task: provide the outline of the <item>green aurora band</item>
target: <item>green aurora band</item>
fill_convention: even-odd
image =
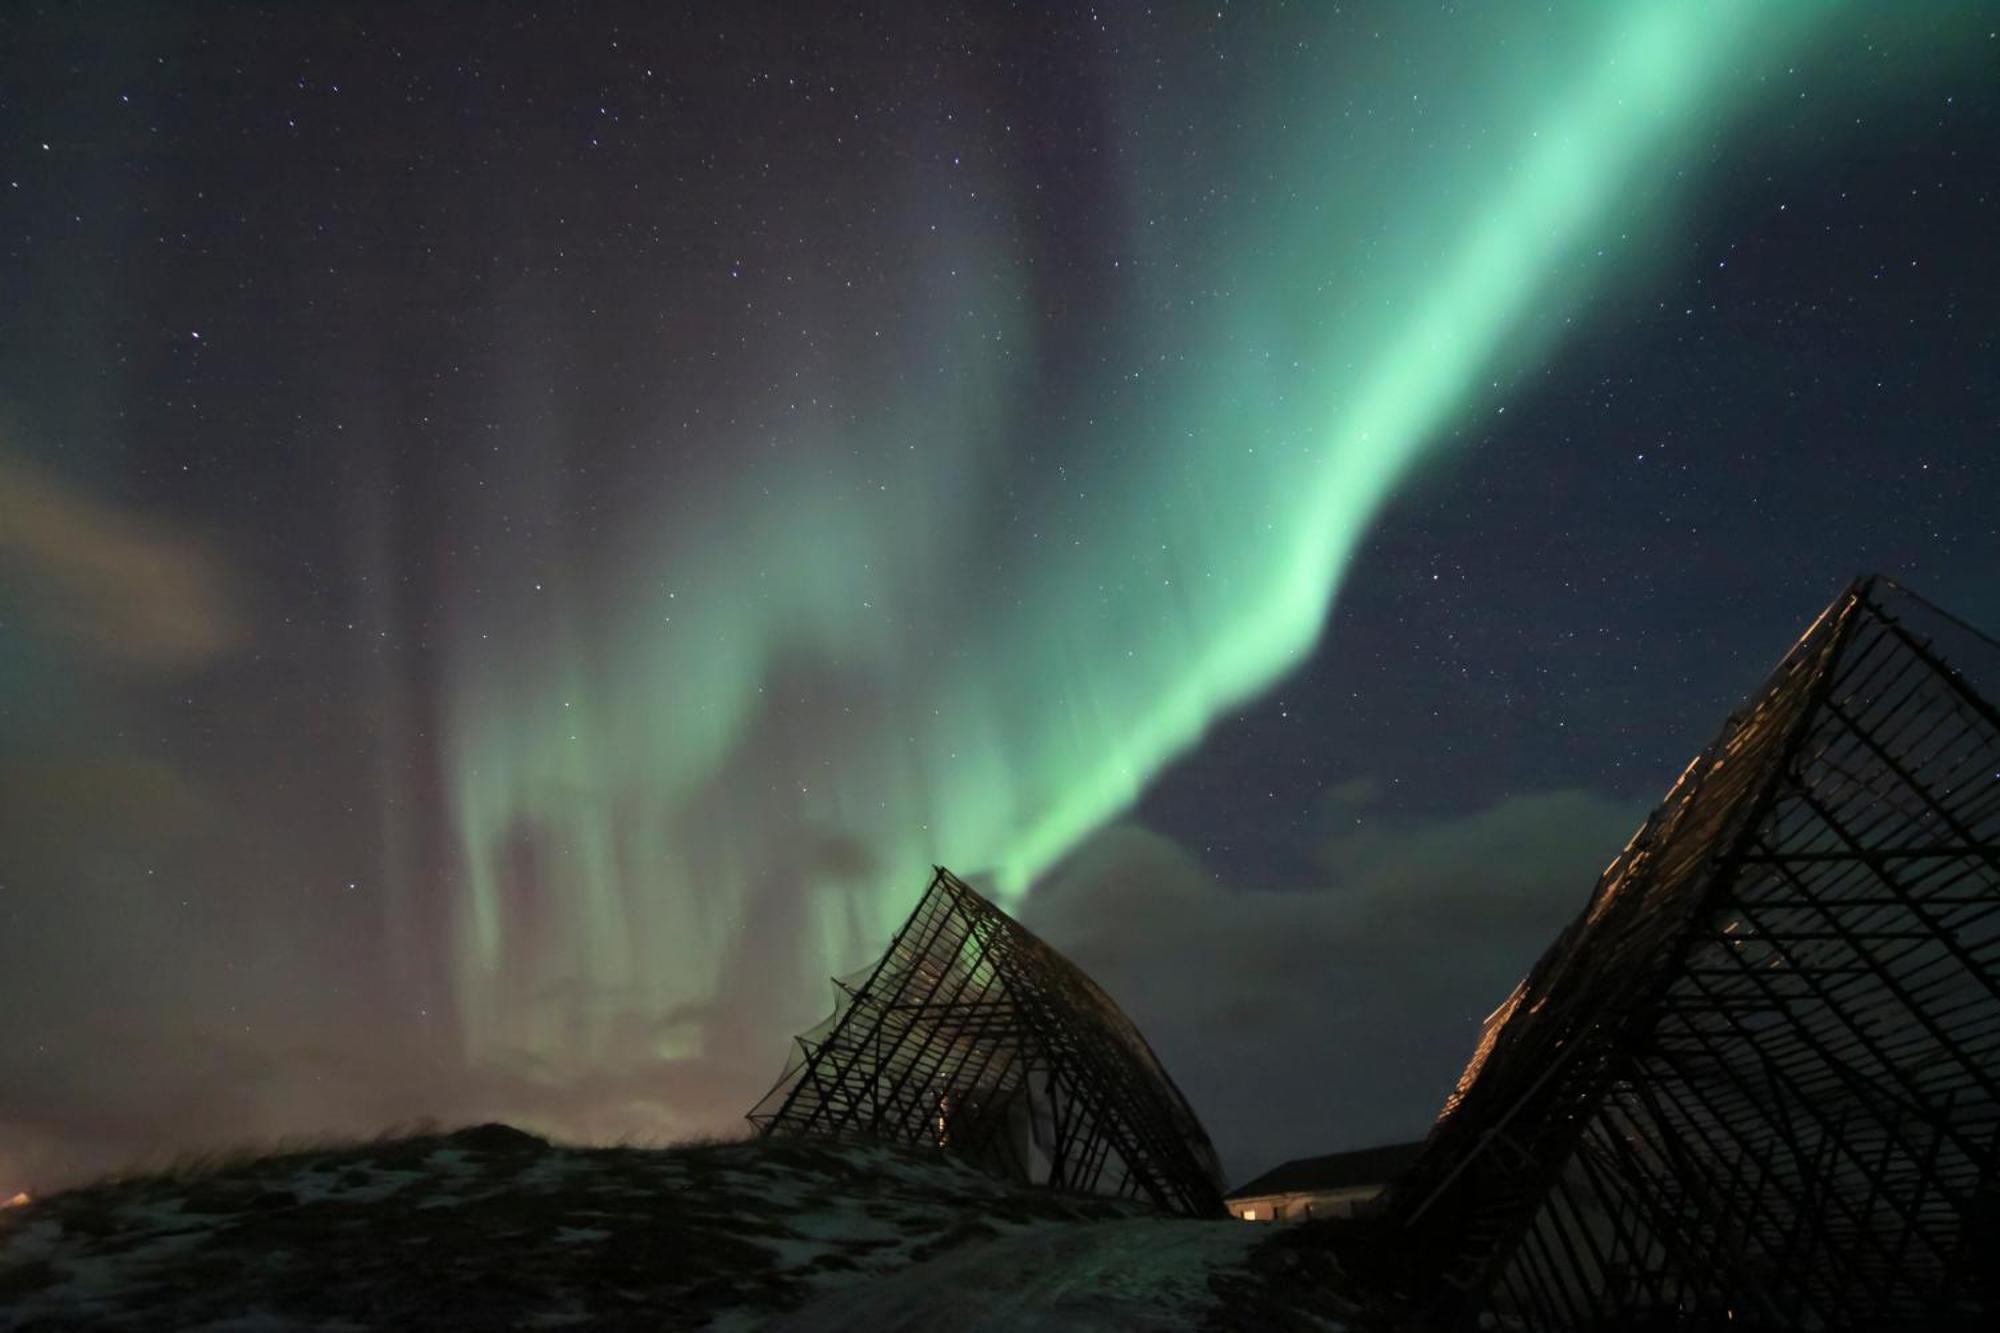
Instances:
[[[936,861],[979,876],[1009,899],[1124,808],[1219,715],[1257,694],[1311,652],[1365,528],[1413,465],[1561,336],[1582,302],[1628,276],[1673,203],[1668,188],[1774,82],[1821,10],[1805,4],[1593,1],[1522,15],[1523,5],[1404,15],[1350,80],[1292,72],[1279,51],[1245,115],[1198,126],[1150,90],[1118,104],[1132,124],[1181,126],[1120,179],[1128,236],[1106,362],[1052,429],[1034,367],[1034,268],[1006,227],[970,219],[910,249],[925,293],[895,354],[819,387],[830,408],[797,420],[800,465],[732,468],[657,508],[672,517],[622,539],[618,598],[598,608],[549,577],[538,606],[459,644],[446,726],[463,871],[455,925],[455,997],[469,1057],[512,1061],[547,1079],[684,1059],[773,1074],[787,1025],[816,1017],[818,979],[872,955]],[[750,1036],[715,1016],[769,985]],[[978,186],[1020,203],[1024,185],[994,168]],[[746,438],[717,429],[711,449],[757,454]]]

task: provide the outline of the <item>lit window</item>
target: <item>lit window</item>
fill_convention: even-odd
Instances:
[[[1257,1215],[1255,1209],[1246,1209],[1241,1214],[1242,1220],[1256,1220]]]

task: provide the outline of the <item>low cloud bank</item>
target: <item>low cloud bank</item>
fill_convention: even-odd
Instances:
[[[1318,854],[1324,877],[1296,888],[1252,888],[1223,882],[1180,845],[1134,823],[1107,827],[1025,904],[1024,920],[1106,986],[1138,1023],[1212,1131],[1233,1183],[1286,1158],[1421,1136],[1471,1050],[1481,1021],[1582,904],[1599,873],[1644,818],[1645,808],[1578,789],[1522,795],[1465,816],[1402,822],[1373,816],[1368,784],[1348,784],[1328,797],[1338,827]]]

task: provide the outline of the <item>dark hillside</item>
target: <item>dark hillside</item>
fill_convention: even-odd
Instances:
[[[1163,1328],[1228,1325],[1261,1267],[1250,1259],[1263,1228],[1165,1218],[1138,1204],[1013,1188],[939,1154],[871,1146],[768,1140],[663,1148],[565,1148],[499,1124],[447,1133],[301,1150],[107,1181],[0,1212],[0,1329],[163,1328],[269,1329],[761,1328],[775,1321],[796,1329],[969,1327]]]

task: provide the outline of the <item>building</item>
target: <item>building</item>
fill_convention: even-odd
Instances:
[[[1424,1146],[1419,1142],[1383,1146],[1289,1161],[1249,1181],[1226,1197],[1228,1212],[1244,1221],[1297,1221],[1354,1216],[1380,1197],[1387,1185],[1415,1159]]]

